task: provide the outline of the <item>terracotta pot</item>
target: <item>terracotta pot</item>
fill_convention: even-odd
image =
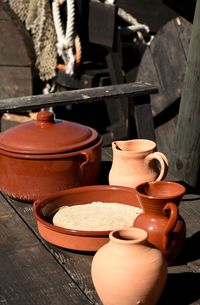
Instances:
[[[107,244],[100,248],[96,253],[93,259],[91,269],[92,279],[98,295],[104,305],[120,304],[121,305],[155,305],[157,302],[161,294],[165,284],[167,275],[167,266],[164,258],[159,250],[148,245],[147,240],[147,234],[144,230],[133,228],[129,228],[111,232],[109,236],[110,240]]]
[[[138,200],[134,191],[130,188],[117,186],[101,185],[91,185],[89,186],[85,186],[68,189],[38,200],[34,202],[34,215],[37,222],[38,230],[42,237],[49,242],[63,248],[82,251],[96,251],[108,241],[110,231],[90,231],[76,230],[64,228],[53,225],[52,220],[53,217],[60,207],[69,206],[78,204],[80,205],[93,202],[94,201],[100,201],[105,203],[112,202],[116,202],[134,206],[136,207],[140,207]]]
[[[5,131],[0,134],[0,165],[1,169],[0,182],[0,191],[13,198],[23,201],[33,201],[42,196],[46,196],[49,194],[69,188],[84,185],[97,184],[99,176],[101,159],[101,151],[102,137],[93,129],[83,125],[71,122],[54,119],[53,113],[43,111],[38,113],[37,120],[20,124]]]
[[[109,174],[109,184],[114,185],[118,185],[131,187],[135,187],[140,184],[144,182],[157,181],[164,179],[167,173],[168,169],[168,161],[165,155],[160,152],[156,152],[156,143],[150,140],[144,139],[136,139],[132,140],[116,141],[112,142],[113,160],[111,168]],[[161,166],[159,171],[157,164],[157,160]]]
[[[186,228],[184,220],[179,214],[178,206],[182,197],[185,192],[185,187],[178,183],[167,181],[145,183],[136,187],[136,194],[142,207],[143,211],[134,221],[134,226],[146,230],[148,233],[148,241],[160,249],[165,257],[169,265],[174,263],[182,248],[186,233]]]

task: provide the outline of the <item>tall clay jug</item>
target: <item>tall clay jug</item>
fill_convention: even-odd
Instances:
[[[109,238],[109,242],[99,249],[94,256],[91,269],[92,279],[98,295],[104,305],[155,305],[157,302],[161,294],[165,284],[167,275],[167,267],[166,262],[161,253],[158,249],[154,248],[147,243],[147,233],[143,230],[135,228],[126,228],[121,230],[117,230],[110,233]]]
[[[157,181],[164,179],[167,173],[168,169],[168,161],[166,156],[160,152],[156,152],[156,143],[150,140],[144,139],[136,139],[130,140],[116,141],[112,142],[113,160],[111,168],[109,174],[109,185],[118,185],[131,187],[135,187],[140,184],[144,182]],[[160,166],[157,165],[157,160]]]
[[[165,257],[169,265],[172,265],[181,251],[184,241],[186,233],[186,228],[184,220],[179,214],[178,206],[182,197],[185,192],[185,187],[179,183],[168,181],[159,181],[155,182],[145,183],[136,187],[136,194],[144,212],[135,219],[133,226],[139,228],[143,229],[148,232],[148,241],[161,250],[162,253]]]

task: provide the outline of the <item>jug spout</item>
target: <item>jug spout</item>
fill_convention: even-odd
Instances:
[[[112,149],[122,150],[120,147],[119,143],[118,142],[120,141],[116,141],[112,142]]]

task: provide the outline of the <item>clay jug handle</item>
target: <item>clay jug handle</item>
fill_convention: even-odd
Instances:
[[[93,151],[91,150],[87,150],[89,151],[81,151],[81,155],[83,155],[85,160],[84,161],[80,166],[80,169],[83,174],[84,170],[84,169],[87,164],[93,162],[95,157]]]
[[[159,152],[154,152],[150,154],[145,158],[145,159],[149,161],[153,160],[154,159],[158,160],[160,164],[160,172],[156,180],[157,181],[159,181],[165,178],[167,174],[168,170],[168,160],[167,158],[163,153]]]
[[[171,246],[169,236],[170,233],[172,233],[176,225],[179,215],[179,211],[177,207],[174,203],[170,202],[164,206],[163,211],[164,215],[169,215],[168,221],[164,232],[163,234],[162,243],[162,252],[165,256],[166,255]],[[170,215],[169,213],[170,210]]]

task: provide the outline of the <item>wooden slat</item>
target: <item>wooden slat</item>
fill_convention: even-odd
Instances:
[[[116,6],[111,5],[102,3],[97,1],[89,1],[88,26],[88,38],[90,43],[98,44],[104,46],[111,48],[113,47],[114,42],[115,28],[116,24],[115,20],[116,16]],[[84,32],[83,37],[85,37],[85,33]],[[104,22],[101,21],[104,20]]]
[[[159,91],[158,95],[153,95],[151,98],[153,114],[155,116],[166,108],[178,98],[180,98],[185,72],[188,51],[191,32],[191,25],[182,18],[177,18],[168,22],[155,36],[149,47],[147,47],[141,61],[137,75],[137,81],[145,81],[149,80],[158,87]]]
[[[187,264],[190,268],[196,272],[199,272],[200,268],[200,247],[197,247],[197,244],[199,244],[200,238],[200,220],[199,222],[200,216],[200,195],[198,194],[188,194],[186,195],[185,195],[180,206],[180,212],[182,216],[186,221],[187,237],[185,245],[184,253],[183,258],[184,256],[183,263]],[[199,296],[199,301],[200,299],[200,294]]]
[[[8,198],[8,200],[11,205],[17,212],[27,224],[42,243],[55,258],[58,263],[62,265],[62,267],[66,272],[70,274],[71,278],[80,286],[81,290],[85,293],[92,303],[98,305],[98,298],[94,289],[91,277],[90,271],[92,258],[94,253],[89,253],[77,252],[63,249],[55,246],[45,241],[39,234],[37,228],[36,222],[33,216],[33,206],[29,204],[23,203],[18,202]],[[75,303],[68,303],[66,300],[66,304],[73,305]]]
[[[171,167],[172,172],[177,179],[180,179],[191,186],[199,188],[198,181],[200,170],[200,120],[199,122],[200,112],[200,58],[199,54],[200,44],[199,28],[200,24],[200,0],[197,0],[191,38],[188,54],[188,61],[186,69],[179,111],[176,131],[173,150],[173,155]]]
[[[150,47],[155,66],[162,91],[164,99],[156,106],[166,108],[171,103],[169,102],[173,103],[176,99],[180,97],[183,79],[185,72],[186,59],[180,41],[175,25],[176,21],[172,20],[158,32]]]
[[[144,96],[146,97],[135,97],[134,100],[134,108],[132,112],[134,111],[134,116],[137,133],[137,137],[139,138],[148,139],[155,141],[156,141],[156,138],[154,128],[153,117],[151,107],[150,97],[148,96]]]
[[[0,303],[7,305],[47,305],[45,304],[54,305],[67,304],[74,305],[83,304],[92,305],[87,298],[67,273],[50,252],[46,250],[43,244],[42,245],[35,235],[19,216],[5,201],[2,196],[0,198],[0,271]],[[28,204],[24,212],[27,213]],[[32,212],[28,209],[30,214]]]
[[[170,166],[168,176],[167,178],[172,179],[174,178],[171,168],[172,151],[174,146],[173,140],[176,130],[176,124],[179,107],[179,102],[181,95],[186,65],[192,26],[189,22],[180,17],[178,17],[171,20],[166,24],[163,27],[155,36],[151,44],[145,51],[138,70],[137,81],[142,81],[151,80],[158,88],[158,94],[152,95],[151,98],[151,107],[154,120],[156,137],[158,148],[161,151],[168,157]]]
[[[132,83],[116,85],[103,87],[82,89],[78,90],[66,91],[62,92],[58,92],[45,95],[39,95],[23,97],[4,99],[0,100],[0,112],[11,111],[21,111],[30,109],[34,109],[43,106],[41,107],[57,106],[66,105],[67,103],[71,104],[91,102],[95,100],[113,99],[113,98],[129,96],[138,96],[152,94],[157,92],[157,88],[151,84],[138,82],[136,83]]]
[[[7,16],[7,18],[0,19],[0,51],[1,49],[0,56],[0,65],[7,66],[29,66],[34,59],[35,55],[32,40],[25,28],[25,27],[18,17],[14,13],[11,9],[8,4],[4,3],[3,4],[1,0],[0,7],[1,15]]]
[[[0,80],[1,78],[0,87],[0,99],[2,99],[11,98],[31,94],[33,90],[33,81],[32,77],[31,68],[30,67],[26,67],[0,66]]]
[[[9,16],[7,11],[8,5],[2,1],[0,1],[0,20],[10,20],[10,16]]]
[[[20,96],[29,95],[33,93],[33,67],[35,59],[35,54],[32,40],[29,34],[26,30],[24,25],[14,13],[6,2],[0,0],[0,69],[0,77],[1,81],[0,86],[0,98],[6,98]]]
[[[0,57],[0,66],[21,66],[30,65],[30,59],[27,53],[27,51],[24,45],[23,38],[23,36],[19,32],[16,27],[14,23],[10,20],[0,20],[0,50],[1,48]]]
[[[175,22],[175,19],[174,21],[175,25],[178,32],[178,36],[183,49],[184,54],[186,59],[187,59],[189,47],[189,45],[191,37],[192,25],[183,18],[178,17]]]

